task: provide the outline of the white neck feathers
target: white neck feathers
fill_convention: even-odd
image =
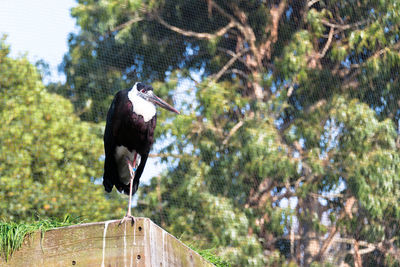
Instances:
[[[128,92],[128,97],[132,104],[133,108],[133,112],[134,112],[138,115],[142,115],[145,122],[147,122],[150,120],[155,116],[156,112],[156,108],[154,104],[144,99],[138,95],[138,92],[135,84],[132,89]]]

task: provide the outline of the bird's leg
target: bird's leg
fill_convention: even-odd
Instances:
[[[129,170],[131,178],[130,183],[129,203],[128,211],[126,216],[130,217],[134,218],[133,217],[131,214],[131,209],[132,191],[134,177],[136,170],[136,162],[137,154],[135,151],[133,162],[131,163],[129,159],[127,159],[128,165]]]
[[[135,152],[133,162],[131,162],[129,158],[126,159],[129,170],[130,176],[131,176],[130,183],[129,201],[127,214],[125,216],[120,222],[121,225],[124,221],[131,219],[132,221],[132,226],[134,222],[134,218],[131,213],[132,194],[132,190],[134,177],[136,170],[136,164],[137,152]]]

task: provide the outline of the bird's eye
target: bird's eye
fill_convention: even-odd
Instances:
[[[144,93],[145,93],[145,89],[142,89],[141,92]]]

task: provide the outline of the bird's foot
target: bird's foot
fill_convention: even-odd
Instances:
[[[130,215],[126,214],[128,215],[125,215],[123,219],[120,221],[119,225],[123,224],[124,223],[129,221],[130,220],[131,220],[131,224],[133,227],[135,220],[134,216]]]

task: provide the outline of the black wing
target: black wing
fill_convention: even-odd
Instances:
[[[141,153],[141,160],[139,165],[135,173],[135,176],[133,181],[132,190],[132,195],[134,195],[137,190],[139,185],[139,181],[142,174],[147,161],[150,149],[154,141],[154,131],[156,126],[157,116],[154,116],[150,122],[149,121],[150,127],[149,126],[148,129],[147,134],[147,138],[149,145],[144,153]],[[126,194],[129,194],[129,187],[126,187],[128,188],[124,190]]]
[[[119,93],[117,93],[112,102],[107,114],[106,126],[105,128],[104,139],[105,159],[103,180],[103,184],[107,192],[111,192],[114,185],[118,184],[119,180],[119,176],[117,166],[114,158],[114,154],[116,146],[116,142],[114,137],[113,130],[115,122],[114,121],[114,115],[116,103]]]

